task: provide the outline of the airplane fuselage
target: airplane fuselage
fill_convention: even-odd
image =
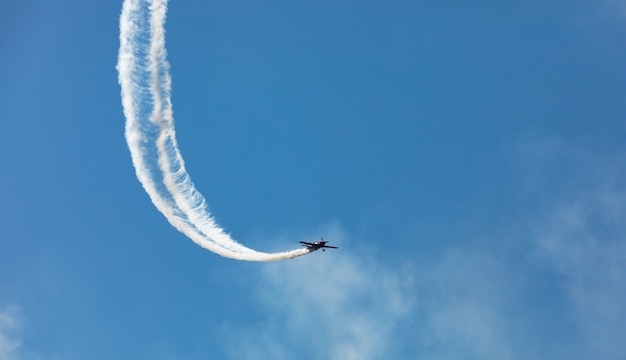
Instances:
[[[300,243],[304,246],[306,246],[310,251],[311,252],[316,251],[320,249],[322,249],[322,251],[325,251],[325,248],[330,248],[337,249],[338,247],[326,245],[327,241],[321,240],[323,241],[318,241],[314,243],[306,242],[301,241]]]

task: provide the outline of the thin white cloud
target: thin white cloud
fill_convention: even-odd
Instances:
[[[601,359],[619,359],[626,353],[626,311],[623,305],[626,301],[626,225],[626,157],[623,149],[616,149],[608,154],[598,154],[577,146],[557,137],[549,137],[533,134],[528,136],[521,147],[520,157],[526,165],[526,170],[537,179],[528,191],[542,197],[539,201],[544,207],[536,218],[534,228],[529,230],[533,245],[535,259],[549,267],[559,279],[558,285],[563,293],[565,310],[577,333],[577,356]]]
[[[347,252],[341,251],[350,245],[340,241],[340,251],[321,253],[289,262],[268,264],[262,273],[257,291],[266,321],[247,327],[243,324],[229,325],[228,352],[232,358],[265,359],[296,359],[304,357],[315,359],[368,359],[391,358],[448,359],[521,359],[519,343],[513,334],[515,325],[508,322],[515,315],[520,284],[512,268],[484,250],[476,251],[458,248],[449,249],[425,264],[417,264],[390,262],[381,251],[379,257],[371,257],[355,251]]]
[[[1,310],[0,311],[0,360],[14,360],[19,358],[19,352],[21,345],[21,341],[16,338],[16,333],[19,327],[20,323],[18,315],[18,309],[13,306],[8,306]]]
[[[417,338],[423,350],[424,358],[441,359],[453,359],[461,357],[472,359],[512,359],[512,345],[509,340],[510,326],[507,321],[511,314],[511,306],[514,302],[514,289],[510,269],[487,253],[460,249],[450,249],[443,257],[432,264],[422,268],[417,279],[421,301],[419,310],[424,320]]]
[[[388,269],[372,258],[353,256],[349,250],[320,252],[294,261],[268,264],[261,275],[258,294],[269,320],[244,331],[239,327],[231,330],[231,342],[228,350],[232,358],[263,359],[298,359],[304,357],[314,359],[379,359],[391,351],[395,326],[409,313],[413,303],[410,274]],[[336,228],[332,231],[325,231],[334,242],[347,250],[347,243],[337,235],[342,232]]]
[[[607,359],[616,359],[626,353],[626,309],[626,228],[623,224],[626,214],[626,193],[622,190],[601,188],[603,189],[582,193],[570,202],[564,205],[548,217],[545,224],[541,224],[537,230],[537,246],[539,256],[548,261],[563,278],[567,296],[573,309],[573,320],[583,335],[586,350],[596,358]]]

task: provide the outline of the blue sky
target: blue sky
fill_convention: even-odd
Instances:
[[[262,251],[282,251],[323,236],[341,249],[274,263],[251,263],[226,259],[200,248],[168,224],[137,181],[124,136],[124,121],[116,70],[121,2],[37,1],[0,4],[0,141],[0,359],[300,359],[394,359],[619,359],[626,351],[626,266],[626,145],[624,141],[626,109],[626,7],[621,1],[533,1],[512,5],[484,1],[439,3],[324,1],[319,2],[171,1],[166,26],[178,142],[188,170],[220,225],[241,243]]]

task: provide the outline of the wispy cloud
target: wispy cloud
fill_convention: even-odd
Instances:
[[[399,322],[409,313],[413,303],[411,274],[397,270],[391,271],[373,258],[351,255],[351,250],[321,252],[293,261],[268,264],[261,275],[257,294],[263,305],[267,321],[247,329],[244,336],[231,336],[229,352],[233,358],[264,359],[295,359],[304,357],[315,359],[376,359],[392,351],[394,330]],[[347,248],[347,238],[336,226],[333,230],[325,231],[334,242]],[[241,335],[242,328],[231,331]]]
[[[21,346],[21,341],[15,337],[20,324],[17,307],[9,306],[1,310],[0,311],[0,360],[14,360],[19,358],[19,350]]]
[[[626,338],[626,311],[623,306],[626,301],[626,226],[626,157],[623,149],[614,149],[610,154],[601,154],[577,146],[558,137],[548,137],[534,134],[526,139],[520,153],[526,164],[526,169],[538,179],[530,190],[546,198],[539,201],[544,207],[536,217],[533,228],[529,229],[534,251],[533,258],[547,265],[559,279],[558,285],[562,290],[565,310],[577,333],[577,355],[603,359],[619,359],[626,351],[626,347],[622,339]],[[546,168],[561,176],[548,176]]]
[[[291,262],[269,264],[262,273],[257,291],[266,321],[259,324],[231,326],[228,351],[232,358],[270,359],[297,359],[306,354],[307,358],[358,359],[401,358],[409,357],[424,359],[517,359],[521,348],[514,333],[516,325],[510,323],[519,311],[520,276],[516,275],[514,269],[485,250],[469,250],[460,247],[449,249],[424,264],[389,261],[382,251],[379,257],[372,257],[356,250],[345,252],[347,235],[343,235],[344,251],[320,253]]]
[[[538,254],[553,266],[554,270],[562,276],[567,297],[573,309],[573,320],[581,332],[587,351],[596,358],[616,359],[626,353],[626,345],[623,340],[626,336],[626,263],[626,227],[622,224],[626,216],[626,191],[617,189],[602,188],[597,190],[581,193],[546,218],[546,222],[538,227],[536,236]]]
[[[423,266],[418,277],[421,305],[418,310],[424,320],[416,337],[425,358],[442,359],[456,359],[461,355],[465,358],[478,359],[512,359],[512,345],[509,339],[511,328],[507,321],[512,315],[512,307],[515,303],[513,295],[515,292],[514,283],[510,268],[484,251],[474,251],[466,249],[450,249],[442,257],[430,265]]]

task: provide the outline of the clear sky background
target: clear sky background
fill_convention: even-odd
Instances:
[[[0,359],[385,359],[621,359],[626,352],[626,133],[626,3],[600,0],[500,2],[468,1],[171,1],[166,26],[178,140],[190,174],[219,222],[238,242],[262,251],[285,251],[322,236],[341,248],[276,263],[249,263],[222,258],[197,246],[174,229],[154,207],[136,178],[124,137],[124,124],[116,72],[121,1],[0,1]]]

